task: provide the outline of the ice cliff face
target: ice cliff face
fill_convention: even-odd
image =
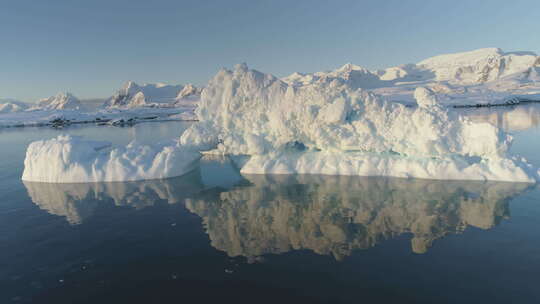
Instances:
[[[101,142],[89,140],[76,136],[61,136],[51,139],[32,142],[27,148],[23,171],[22,180],[29,181],[55,183],[78,183],[124,181],[131,181],[166,178],[180,176],[189,172],[195,168],[200,155],[197,151],[181,146],[175,141],[152,146],[138,144],[133,142],[124,147],[111,148],[111,142]]]
[[[133,108],[146,106],[147,107],[174,106],[178,100],[186,98],[192,98],[200,96],[200,89],[197,88],[190,84],[184,86],[180,85],[150,84],[139,85],[131,81],[129,81],[109,99],[104,103],[105,107],[112,108]]]
[[[467,119],[453,115],[439,105],[435,94],[426,88],[417,88],[415,95],[419,106],[413,108],[387,101],[362,89],[353,89],[347,84],[337,80],[320,82],[299,86],[287,83],[271,75],[248,69],[246,64],[236,66],[233,71],[221,70],[209,83],[203,92],[201,102],[197,112],[199,122],[182,134],[181,141],[184,145],[192,144],[201,149],[214,149],[211,153],[253,156],[242,168],[243,173],[315,173],[346,175],[379,175],[447,179],[485,179],[534,181],[538,175],[529,165],[509,159],[507,153],[511,138],[489,123],[475,123]]]
[[[81,106],[81,102],[74,96],[71,93],[63,92],[49,98],[41,99],[38,103],[36,107],[37,109],[46,110],[78,110]]]

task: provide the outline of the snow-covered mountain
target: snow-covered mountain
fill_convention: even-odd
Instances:
[[[416,64],[406,64],[385,69],[373,71],[349,63],[333,71],[312,73],[308,74],[294,73],[280,80],[296,87],[311,85],[345,85],[353,90],[359,88],[372,91],[391,100],[410,103],[414,102],[413,93],[417,86],[425,86],[438,94],[443,103],[463,105],[493,103],[506,103],[511,96],[521,95],[540,94],[540,57],[531,52],[505,52],[497,48],[485,48],[472,51],[435,56],[421,61]]]
[[[180,99],[189,97],[198,100],[201,90],[190,84],[185,86],[181,85],[169,85],[161,83],[153,84],[147,84],[139,85],[132,81],[128,81],[111,97],[103,105],[108,108],[125,108],[148,107],[170,107],[175,106],[176,102]]]
[[[492,81],[515,74],[521,74],[538,64],[539,58],[536,54],[529,52],[514,52],[506,53],[498,48],[486,48],[472,51],[452,54],[441,55],[429,58],[418,63],[417,68],[429,71],[433,73],[436,81],[446,81],[463,84],[477,84]]]
[[[202,88],[198,88],[194,86],[191,84],[187,84],[178,94],[174,103],[175,106],[180,107],[196,107],[197,103],[200,101],[202,90]]]
[[[376,74],[360,66],[348,63],[343,66],[333,71],[327,72],[320,72],[309,74],[294,73],[282,79],[285,82],[297,86],[315,83],[329,83],[333,81],[337,81],[341,84],[345,84],[352,88],[366,88],[366,89],[379,87],[382,85],[380,77]]]
[[[46,98],[39,100],[37,106],[33,107],[33,109],[46,110],[64,110],[68,109],[73,110],[80,109],[82,103],[75,96],[70,93],[66,92],[61,92],[56,95]]]
[[[7,98],[5,99],[0,99],[0,113],[7,113],[20,112],[26,110],[29,106],[28,104],[14,99]]]
[[[330,82],[336,80],[342,84],[346,84],[352,88],[359,88],[370,89],[395,86],[407,82],[446,82],[452,85],[477,85],[503,79],[519,80],[525,82],[538,81],[540,69],[540,57],[531,52],[505,52],[497,48],[486,48],[472,51],[435,56],[424,60],[416,64],[407,64],[376,71],[370,71],[362,67],[349,63],[333,71],[308,74],[294,73],[281,79],[286,82],[297,86],[325,82]]]

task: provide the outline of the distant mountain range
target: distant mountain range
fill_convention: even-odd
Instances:
[[[463,100],[468,98],[481,103],[500,97],[500,93],[523,94],[540,94],[540,57],[532,52],[505,52],[498,48],[485,48],[466,52],[440,55],[429,58],[414,64],[406,64],[379,70],[369,70],[360,66],[348,63],[333,71],[310,73],[305,74],[296,72],[280,79],[292,87],[335,82],[353,89],[365,89],[397,101],[412,99],[412,91],[418,86],[427,86],[450,101]],[[170,85],[162,83],[140,85],[132,81],[128,81],[108,99],[96,99],[82,103],[93,105],[103,102],[102,107],[120,109],[144,107],[195,107],[201,96],[202,90],[190,84],[184,85]],[[0,113],[15,112],[40,109],[79,109],[82,102],[70,93],[60,93],[55,96],[39,100],[37,104],[30,104],[11,99],[0,99]]]
[[[497,48],[486,48],[468,52],[440,55],[426,59],[416,64],[406,64],[381,70],[371,71],[365,68],[349,63],[333,71],[308,74],[294,73],[281,79],[289,84],[298,85],[304,85],[319,82],[330,82],[336,80],[345,83],[354,88],[370,89],[393,86],[409,82],[447,82],[453,85],[475,85],[507,78],[519,79],[524,82],[531,81],[539,81],[540,63],[540,57],[530,52],[516,52],[506,53]]]

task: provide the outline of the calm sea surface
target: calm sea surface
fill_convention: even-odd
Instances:
[[[54,184],[24,182],[20,181],[26,147],[30,142],[63,134],[83,135],[89,138],[113,141],[118,146],[133,141],[152,143],[178,136],[190,125],[182,122],[139,123],[132,127],[79,126],[58,130],[47,128],[0,129],[0,303],[207,303],[211,302],[250,303],[539,303],[540,245],[540,192],[537,185],[518,183],[422,180],[370,177],[279,175],[242,176],[233,162],[227,158],[203,157],[198,169],[183,177],[161,180],[122,183]],[[540,104],[493,110],[470,110],[461,112],[478,121],[491,121],[514,135],[515,141],[512,149],[540,167]]]

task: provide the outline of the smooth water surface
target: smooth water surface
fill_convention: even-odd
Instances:
[[[64,184],[21,182],[25,147],[32,141],[67,133],[125,144],[132,140],[151,143],[178,136],[190,124],[175,122],[139,124],[129,128],[87,126],[60,130],[37,128],[0,130],[0,303],[205,303],[209,302],[258,303],[538,303],[537,275],[540,270],[540,194],[537,185],[519,183],[446,181],[368,177],[281,175],[240,175],[234,163],[227,158],[204,157],[199,168],[187,175],[173,179],[120,183]],[[540,106],[521,106],[514,108],[465,112],[474,119],[490,121],[513,133],[516,141],[512,149],[539,165]]]

